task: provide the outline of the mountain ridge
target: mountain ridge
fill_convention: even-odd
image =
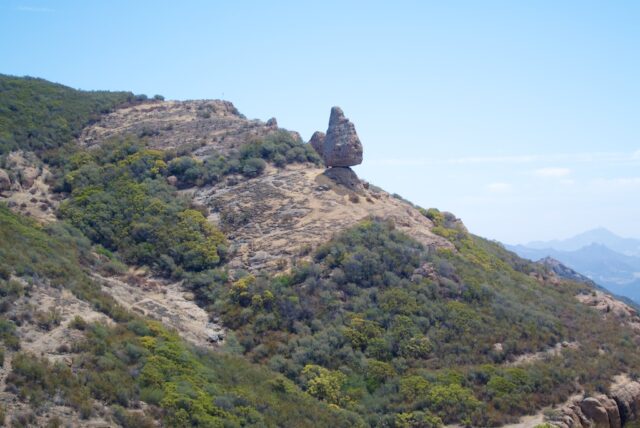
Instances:
[[[514,246],[507,245],[506,247],[523,257],[533,260],[538,260],[550,256],[558,260],[616,294],[629,298],[640,304],[640,257],[618,253],[602,243],[591,243],[572,251],[567,251],[550,248],[533,248],[520,245]]]
[[[560,240],[542,241],[533,241],[522,245],[522,246],[535,249],[545,249],[550,248],[565,251],[574,251],[594,243],[604,245],[613,250],[622,254],[640,256],[640,239],[628,238],[621,237],[603,227],[599,227],[581,233],[572,237]]]

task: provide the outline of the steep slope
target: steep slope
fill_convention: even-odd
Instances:
[[[56,425],[144,427],[161,423],[171,426],[197,425],[217,426],[225,422],[232,425],[313,426],[317,423],[341,426],[358,426],[358,417],[325,406],[309,397],[279,375],[247,363],[240,357],[224,354],[210,354],[193,348],[163,326],[126,311],[110,294],[110,290],[91,279],[87,270],[106,274],[108,262],[89,251],[89,242],[74,230],[58,224],[43,230],[34,222],[12,213],[0,204],[0,310],[1,339],[4,345],[2,378],[5,388],[0,392],[1,416],[15,426],[47,426]]]

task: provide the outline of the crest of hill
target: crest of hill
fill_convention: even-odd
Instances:
[[[193,154],[199,157],[206,157],[214,152],[225,155],[239,148],[248,141],[263,138],[278,132],[277,122],[273,119],[265,122],[258,120],[249,120],[237,110],[231,102],[219,100],[191,100],[189,101],[155,101],[118,109],[111,113],[103,116],[100,120],[84,129],[78,139],[81,144],[87,146],[99,145],[111,138],[130,135],[146,139],[149,147],[166,150],[189,147],[193,150]],[[290,133],[294,139],[302,141],[298,133]]]

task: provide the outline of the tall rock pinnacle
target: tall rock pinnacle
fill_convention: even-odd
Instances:
[[[363,159],[363,147],[357,135],[354,125],[345,117],[341,108],[337,107],[332,107],[328,129],[322,145],[322,150],[321,154],[327,167],[347,167],[361,164]]]

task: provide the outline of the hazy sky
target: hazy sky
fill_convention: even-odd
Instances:
[[[274,115],[281,126],[299,131],[306,140],[316,130],[326,130],[331,105],[340,105],[354,123],[364,145],[364,164],[355,169],[361,177],[424,206],[449,210],[462,218],[472,232],[510,243],[565,237],[601,225],[625,236],[640,236],[640,1],[511,1],[365,2],[333,1],[310,2],[260,1],[46,1],[0,0],[0,73],[37,76],[83,89],[131,90],[136,93],[162,94],[171,99],[220,98],[231,100],[247,117],[265,120]]]

